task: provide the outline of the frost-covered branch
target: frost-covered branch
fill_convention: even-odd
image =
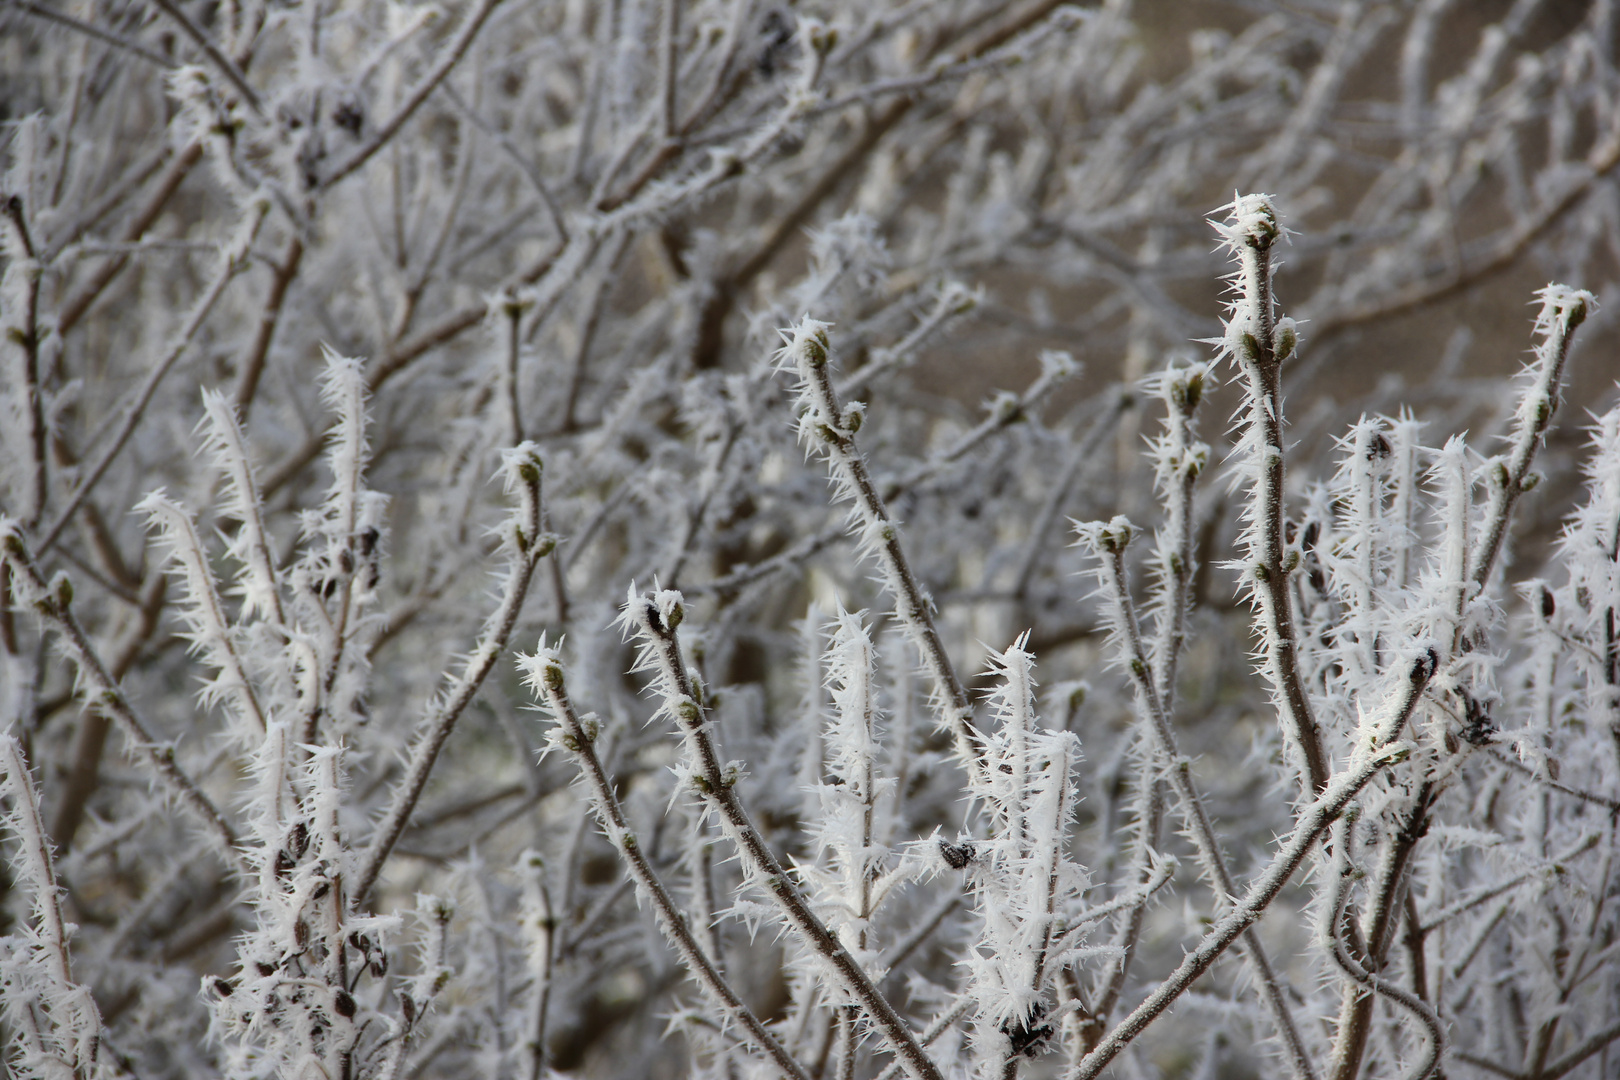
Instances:
[[[800,438],[827,460],[841,499],[852,502],[850,527],[857,532],[861,551],[880,565],[886,587],[895,602],[896,615],[912,639],[933,682],[940,726],[950,731],[963,767],[975,768],[982,751],[982,737],[974,725],[972,706],[935,623],[932,600],[918,581],[907,558],[898,530],[854,440],[866,416],[864,403],[841,404],[831,381],[828,325],[806,318],[783,336],[786,344],[779,355],[779,363],[792,366],[800,378]]]
[[[48,583],[40,573],[34,556],[16,523],[0,519],[0,545],[6,565],[11,568],[14,587],[43,623],[47,623],[61,635],[62,647],[73,663],[87,707],[106,715],[120,728],[131,753],[146,764],[155,779],[196,816],[214,838],[219,856],[234,870],[244,873],[246,866],[237,850],[237,834],[220,810],[176,762],[173,748],[158,742],[115,681],[72,610],[74,588],[65,574]]]
[[[517,504],[503,532],[502,541],[508,553],[509,567],[496,610],[488,617],[474,649],[453,684],[443,692],[430,715],[419,725],[404,776],[395,784],[390,801],[361,862],[352,895],[353,904],[362,904],[375,884],[385,862],[410,819],[441,750],[460,717],[498,661],[517,621],[538,561],[555,551],[556,538],[542,531],[541,477],[542,463],[538,447],[530,441],[503,453],[502,472],[508,494],[517,496]]]
[[[697,793],[715,815],[728,839],[738,850],[748,881],[775,901],[785,923],[822,963],[826,978],[862,1010],[886,1040],[908,1075],[921,1080],[938,1080],[940,1073],[907,1025],[845,945],[817,917],[752,822],[735,791],[741,768],[734,763],[722,765],[710,733],[707,709],[693,685],[676,633],[686,611],[680,593],[669,591],[640,595],[631,590],[622,621],[641,640],[642,654],[638,667],[653,672],[662,717],[673,720],[680,730],[689,757],[690,781]]]
[[[1279,716],[1301,761],[1307,793],[1321,794],[1330,774],[1317,723],[1301,674],[1288,579],[1297,567],[1298,553],[1290,550],[1285,537],[1285,497],[1283,415],[1280,370],[1296,353],[1299,333],[1292,319],[1276,317],[1272,273],[1272,249],[1284,232],[1268,195],[1241,196],[1227,207],[1228,217],[1214,225],[1239,265],[1231,282],[1238,297],[1230,303],[1220,348],[1244,376],[1243,437],[1236,452],[1242,462],[1240,475],[1250,484],[1250,495],[1244,511],[1242,581],[1255,603],[1260,650],[1279,705]]]
[[[1135,529],[1126,519],[1117,517],[1111,522],[1079,526],[1081,541],[1098,561],[1098,576],[1115,643],[1134,686],[1139,706],[1155,745],[1156,757],[1176,794],[1184,824],[1193,841],[1201,869],[1215,895],[1218,911],[1238,893],[1206,808],[1191,775],[1191,761],[1180,754],[1160,686],[1163,681],[1153,670],[1146,654],[1135,609],[1126,583],[1125,554]],[[1290,1066],[1295,1076],[1309,1079],[1315,1075],[1306,1046],[1297,1029],[1285,991],[1274,972],[1258,935],[1245,929],[1244,947],[1278,1032],[1288,1052]],[[1157,783],[1157,772],[1145,775],[1143,782]],[[1164,617],[1174,618],[1173,610]]]
[[[608,837],[631,872],[640,892],[653,907],[661,929],[678,951],[693,978],[720,1003],[728,1018],[747,1032],[748,1038],[776,1064],[783,1074],[798,1080],[807,1080],[809,1075],[742,1001],[694,937],[688,921],[653,868],[630,827],[595,747],[601,727],[595,717],[578,717],[567,694],[564,670],[557,650],[547,647],[543,637],[535,653],[519,658],[527,684],[551,714],[556,724],[549,736],[552,747],[572,756],[588,789],[593,810]]]

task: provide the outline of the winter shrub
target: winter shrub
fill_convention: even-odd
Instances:
[[[1602,356],[1620,238],[1620,98],[1613,5],[1390,0],[1068,5],[1047,0],[775,5],[748,0],[426,4],[15,0],[0,13],[5,103],[0,495],[0,794],[10,871],[0,882],[4,1067],[22,1077],[832,1076],[1609,1078],[1620,1057],[1620,409]],[[1530,349],[1515,381],[1489,370]],[[1230,408],[1230,439],[1202,433]]]

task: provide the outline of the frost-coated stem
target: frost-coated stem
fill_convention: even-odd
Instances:
[[[1179,967],[1070,1071],[1066,1080],[1093,1080],[1128,1045],[1160,1015],[1248,929],[1256,923],[1315,846],[1317,840],[1358,793],[1384,768],[1406,758],[1412,749],[1406,743],[1391,743],[1362,756],[1333,778],[1325,792],[1305,808],[1277,854],[1236,905],[1185,956]]]
[[[193,645],[221,672],[216,685],[233,701],[236,712],[253,723],[240,734],[250,746],[268,730],[267,719],[235,641],[213,579],[207,556],[191,516],[160,489],[140,502],[134,509],[145,514],[159,533],[177,570],[176,575],[186,587],[186,620],[190,623]]]
[[[529,963],[532,979],[531,1000],[525,1043],[529,1066],[529,1080],[543,1080],[545,1071],[547,1025],[553,972],[556,956],[556,932],[558,924],[545,883],[546,866],[537,852],[527,851],[519,860],[525,878],[526,918],[531,934]]]
[[[189,17],[174,0],[153,0],[154,5],[171,18],[205,55],[209,61],[232,85],[251,109],[262,118],[266,115],[260,98],[237,63],[217,46],[207,32]]]
[[[945,448],[898,477],[884,479],[879,486],[884,502],[890,502],[938,474],[944,467],[966,455],[992,435],[1025,418],[1044,401],[1054,388],[1078,372],[1080,366],[1067,354],[1055,352],[1043,354],[1043,371],[1018,397],[998,396],[993,400],[989,416]],[[798,565],[848,533],[847,526],[838,522],[768,558],[741,568],[721,578],[685,589],[690,594],[731,593],[776,573]]]
[[[555,539],[542,532],[541,463],[538,447],[530,441],[504,453],[503,467],[509,490],[520,497],[507,537],[511,561],[498,608],[486,621],[477,646],[431,716],[419,727],[404,777],[400,780],[361,863],[351,898],[353,907],[361,906],[375,884],[384,863],[406,827],[441,750],[459,718],[501,656],[521,611],[536,565],[555,548]]]
[[[1139,882],[1150,882],[1165,811],[1164,789],[1153,736],[1141,731],[1137,737],[1139,741],[1136,800],[1136,820],[1132,841]],[[1110,970],[1107,980],[1095,998],[1095,1005],[1079,1024],[1079,1039],[1082,1045],[1081,1055],[1094,1047],[1123,992],[1143,928],[1148,893],[1143,892],[1129,906],[1129,915],[1116,931],[1112,944],[1121,951],[1119,961]]]
[[[203,390],[205,422],[216,460],[225,468],[230,481],[229,510],[241,519],[241,537],[233,546],[245,569],[243,618],[258,609],[268,616],[276,627],[285,627],[286,623],[276,568],[262,514],[263,509],[255,474],[237,414],[222,394],[213,390]]]
[[[686,918],[658,876],[631,829],[596,750],[597,722],[580,719],[567,695],[564,672],[556,651],[547,648],[543,638],[535,655],[521,659],[526,680],[558,722],[552,739],[573,758],[589,789],[592,805],[605,833],[641,889],[653,905],[661,929],[676,948],[693,977],[718,1001],[727,1013],[775,1063],[785,1075],[798,1080],[810,1080],[809,1074],[784,1048],[738,996],[696,940]]]
[[[87,705],[111,718],[122,730],[132,754],[137,755],[180,802],[191,810],[215,837],[226,865],[246,880],[251,874],[250,866],[237,849],[237,836],[222,813],[176,763],[173,748],[159,745],[114,680],[71,609],[72,588],[65,576],[50,584],[45,581],[18,527],[10,520],[0,519],[0,556],[11,566],[22,597],[32,606],[42,620],[55,626],[62,636],[64,647],[76,666]]]
[[[89,991],[73,982],[68,943],[70,929],[60,907],[60,892],[49,842],[40,813],[39,797],[20,743],[11,735],[0,735],[0,793],[9,794],[12,807],[4,816],[7,827],[16,835],[19,849],[13,864],[18,883],[31,887],[37,932],[20,940],[8,939],[5,945],[25,951],[36,947],[44,962],[45,985],[12,982],[14,970],[8,970],[8,994],[17,996],[6,1011],[34,1009],[30,996],[40,995],[53,1027],[57,1028],[59,1048],[70,1054],[74,1080],[88,1080],[95,1072],[100,1040],[101,1018]],[[22,1066],[24,1075],[30,1062],[26,1050],[21,1060],[11,1059],[8,1064]]]
[[[1342,875],[1337,913],[1329,928],[1327,941],[1336,961],[1355,984],[1385,993],[1379,972],[1383,966],[1408,883],[1408,868],[1418,842],[1427,831],[1430,810],[1438,793],[1427,778],[1411,796],[1400,799],[1394,815],[1400,824],[1382,846],[1380,864],[1371,885],[1372,894],[1361,935],[1363,957],[1352,959],[1338,933],[1349,898],[1348,836],[1341,836],[1336,846],[1336,864]],[[1372,1023],[1373,996],[1346,986],[1336,1027],[1331,1080],[1354,1080],[1359,1073]]]
[[[927,340],[952,320],[972,311],[982,299],[979,295],[959,283],[951,282],[943,288],[934,306],[905,337],[891,347],[874,350],[872,358],[866,365],[842,379],[835,388],[841,398],[861,391],[873,381],[892,370],[910,363]]]
[[[1166,770],[1204,874],[1213,889],[1217,912],[1227,906],[1238,892],[1201,797],[1191,775],[1191,762],[1179,754],[1171,722],[1143,647],[1138,620],[1126,584],[1125,553],[1134,529],[1123,517],[1116,517],[1111,523],[1082,527],[1082,538],[1099,559],[1099,575],[1115,627],[1115,636]],[[1270,964],[1258,934],[1244,928],[1244,948],[1278,1032],[1286,1048],[1294,1076],[1308,1080],[1314,1076],[1308,1052],[1296,1026],[1284,992]]]
[[[520,382],[521,333],[525,305],[514,297],[501,304],[501,313],[505,318],[507,334],[505,364],[502,381],[502,388],[507,414],[508,440],[511,445],[517,445],[525,440],[522,418]]]
[[[1389,999],[1413,1015],[1423,1028],[1427,1043],[1425,1056],[1407,1075],[1407,1080],[1423,1080],[1433,1075],[1438,1066],[1444,1045],[1443,1030],[1433,1009],[1421,999],[1363,966],[1350,952],[1343,939],[1341,931],[1354,877],[1348,858],[1349,840],[1347,824],[1342,821],[1334,830],[1334,857],[1330,875],[1334,879],[1335,891],[1329,919],[1321,926],[1321,936],[1336,964],[1347,977],[1368,990]],[[1348,1072],[1336,1071],[1336,1075],[1353,1076],[1359,1067],[1359,1056]]]
[[[742,432],[742,423],[728,420],[725,429],[713,443],[704,471],[699,481],[697,498],[688,509],[681,533],[675,543],[669,561],[659,579],[673,589],[676,585],[712,503],[725,478],[728,459]]]
[[[1596,302],[1589,292],[1551,283],[1536,294],[1544,302],[1536,323],[1536,332],[1541,335],[1531,373],[1532,381],[1518,405],[1509,453],[1492,461],[1488,473],[1489,500],[1478,541],[1469,559],[1468,574],[1477,590],[1486,587],[1504,542],[1512,511],[1520,495],[1535,485],[1530,469],[1559,404],[1562,377],[1571,338]]]
[[[1166,406],[1165,432],[1155,440],[1152,450],[1160,498],[1165,508],[1165,521],[1156,538],[1156,622],[1151,663],[1156,691],[1166,717],[1173,717],[1177,664],[1185,642],[1195,558],[1193,527],[1193,498],[1197,480],[1208,460],[1208,447],[1196,438],[1193,420],[1212,377],[1207,364],[1169,368],[1158,376],[1153,387]],[[1138,811],[1133,841],[1138,882],[1145,886],[1157,874],[1155,849],[1162,824],[1164,805],[1159,759],[1151,749],[1145,749],[1137,758],[1136,784]],[[1082,1038],[1095,1042],[1122,994],[1142,929],[1149,890],[1138,890],[1139,898],[1115,934],[1114,944],[1122,954],[1096,998],[1096,1005],[1081,1027]],[[1156,742],[1151,734],[1144,742]]]
[[[6,338],[21,350],[21,412],[25,424],[30,457],[25,526],[32,529],[43,515],[48,495],[47,433],[40,365],[41,336],[38,315],[40,282],[43,270],[28,226],[22,199],[13,193],[3,199],[4,212],[15,234],[16,250],[7,250],[8,273],[24,276],[23,302],[18,325],[6,327]],[[0,245],[0,251],[11,246]]]
[[[942,1080],[939,1069],[928,1056],[909,1027],[837,937],[819,919],[751,821],[736,792],[737,770],[722,764],[709,732],[707,709],[695,691],[678,642],[677,628],[684,615],[684,605],[678,592],[668,591],[629,598],[624,621],[639,634],[646,648],[646,666],[656,671],[665,711],[675,719],[692,758],[693,780],[700,796],[716,814],[729,840],[736,846],[748,872],[777,904],[790,928],[825,965],[824,971],[851,996],[883,1035],[909,1075],[918,1080]]]
[[[679,19],[681,0],[663,0],[661,7],[659,47],[659,127],[661,136],[667,140],[676,134],[677,120],[677,87],[679,71],[678,41],[680,30]]]
[[[1221,345],[1246,376],[1245,430],[1238,453],[1246,455],[1253,485],[1242,539],[1247,551],[1244,579],[1253,597],[1268,677],[1272,684],[1284,729],[1302,757],[1309,797],[1325,791],[1330,772],[1300,669],[1287,579],[1297,561],[1287,549],[1284,524],[1285,487],[1281,366],[1294,355],[1297,337],[1292,319],[1275,319],[1270,249],[1282,231],[1268,195],[1249,195],[1234,200],[1228,222],[1215,225],[1240,265],[1234,280],[1239,296],[1233,303]]]
[[[1196,438],[1193,421],[1207,385],[1213,381],[1206,365],[1198,364],[1162,372],[1156,388],[1166,407],[1165,432],[1154,444],[1156,480],[1166,517],[1157,537],[1157,616],[1152,657],[1157,695],[1167,715],[1173,715],[1178,660],[1185,642],[1195,558],[1193,523],[1193,498],[1197,480],[1208,460],[1208,447]]]
[[[852,517],[859,530],[861,547],[880,564],[886,586],[894,599],[896,615],[915,644],[934,683],[935,706],[945,713],[942,725],[952,732],[957,754],[964,766],[972,769],[984,753],[983,738],[973,723],[973,708],[934,623],[932,602],[914,576],[902,545],[898,527],[890,517],[882,495],[873,481],[854,439],[864,417],[864,404],[840,405],[829,373],[830,345],[825,324],[806,318],[794,329],[781,355],[783,362],[793,364],[801,379],[801,435],[811,441],[829,461],[841,496],[855,503]]]

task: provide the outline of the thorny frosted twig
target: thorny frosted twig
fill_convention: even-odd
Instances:
[[[1098,573],[1117,645],[1130,676],[1160,761],[1176,794],[1181,813],[1198,855],[1200,866],[1215,895],[1218,912],[1238,893],[1204,803],[1191,777],[1191,762],[1179,754],[1172,724],[1159,689],[1159,680],[1146,656],[1135,611],[1125,579],[1125,552],[1135,530],[1121,517],[1107,524],[1097,523],[1081,527],[1081,538],[1099,561]],[[1314,1078],[1309,1054],[1295,1024],[1285,991],[1273,970],[1257,933],[1244,929],[1244,947],[1274,1023],[1287,1050],[1290,1067],[1297,1078]]]
[[[1238,262],[1233,284],[1238,297],[1232,303],[1220,347],[1245,376],[1244,434],[1238,450],[1251,486],[1242,542],[1246,552],[1242,580],[1254,600],[1261,651],[1279,706],[1279,716],[1301,761],[1306,793],[1323,792],[1330,774],[1316,720],[1301,674],[1287,576],[1295,570],[1299,556],[1288,548],[1284,526],[1284,454],[1281,367],[1295,355],[1298,333],[1292,319],[1276,319],[1272,275],[1272,247],[1283,232],[1268,195],[1239,196],[1228,208],[1229,216],[1215,227]]]
[[[1409,1080],[1421,1080],[1432,1075],[1439,1064],[1444,1048],[1444,1038],[1439,1019],[1432,1008],[1423,1000],[1366,968],[1347,950],[1341,931],[1354,874],[1348,859],[1349,840],[1347,822],[1343,820],[1334,827],[1334,859],[1328,873],[1335,882],[1326,920],[1321,927],[1321,932],[1337,965],[1348,978],[1393,1001],[1417,1019],[1423,1028],[1427,1042],[1425,1054],[1407,1073]]]
[[[217,807],[176,762],[173,749],[158,743],[113,678],[71,609],[73,590],[64,576],[49,584],[41,575],[34,556],[16,525],[0,518],[0,556],[12,570],[14,582],[22,584],[22,595],[42,620],[54,626],[63,637],[63,647],[73,661],[88,705],[111,718],[122,730],[131,752],[139,757],[177,800],[195,814],[214,838],[222,858],[237,873],[245,876],[249,868],[237,849],[237,834]]]
[[[787,1075],[798,1080],[809,1080],[809,1074],[784,1048],[737,995],[692,934],[687,919],[660,880],[629,827],[612,785],[595,750],[599,721],[578,717],[566,692],[564,672],[555,649],[547,649],[543,638],[535,654],[521,658],[527,682],[557,722],[551,737],[554,745],[566,751],[575,761],[589,789],[593,808],[602,826],[643,893],[653,905],[661,928],[677,949],[694,979],[721,1004],[729,1017],[747,1032],[750,1039]]]
[[[556,539],[542,532],[541,461],[536,444],[526,443],[506,452],[502,466],[509,492],[519,497],[504,540],[509,551],[510,566],[497,609],[489,616],[476,646],[460,674],[418,730],[405,774],[395,786],[389,807],[375,831],[359,867],[352,893],[352,904],[361,905],[377,881],[389,854],[407,825],[442,748],[457,721],[503,653],[519,615],[537,564],[555,549]]]
[[[1071,1080],[1092,1080],[1147,1026],[1159,1016],[1249,928],[1256,923],[1300,865],[1304,862],[1322,834],[1375,775],[1410,754],[1409,744],[1391,743],[1361,756],[1352,766],[1335,775],[1325,793],[1301,811],[1294,826],[1265,870],[1257,877],[1241,899],[1212,928],[1165,981],[1161,982],[1135,1010],[1114,1027],[1066,1076]]]
[[[897,524],[890,518],[885,501],[869,473],[854,439],[866,411],[862,403],[840,404],[829,373],[830,344],[825,325],[806,318],[787,335],[780,362],[793,365],[801,380],[801,435],[827,459],[842,497],[853,503],[852,524],[859,532],[860,545],[883,569],[885,584],[895,601],[896,615],[914,642],[933,681],[935,699],[942,726],[951,732],[960,762],[971,770],[982,754],[982,738],[973,723],[973,709],[934,622],[932,602],[914,575],[901,542]]]
[[[722,765],[709,733],[707,709],[695,691],[680,648],[677,629],[685,613],[680,593],[666,591],[643,596],[630,593],[623,621],[640,637],[645,651],[645,665],[656,673],[658,690],[663,698],[661,712],[676,720],[690,755],[693,782],[705,803],[714,811],[727,837],[737,849],[750,878],[776,902],[786,923],[807,947],[824,962],[826,973],[862,1010],[887,1041],[907,1073],[918,1080],[939,1080],[941,1075],[908,1026],[844,946],[816,916],[755,827],[736,794],[737,767]]]

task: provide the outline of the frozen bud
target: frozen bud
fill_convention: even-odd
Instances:
[[[1039,359],[1043,376],[1052,381],[1074,377],[1080,371],[1080,365],[1069,352],[1060,350],[1045,350],[1040,355]]]
[[[960,870],[966,867],[973,859],[974,851],[972,844],[966,841],[954,845],[944,840],[939,840],[939,847],[940,857],[950,869]]]
[[[1556,605],[1553,593],[1544,585],[1540,587],[1539,604],[1540,615],[1544,619],[1551,619],[1556,611]]]
[[[949,281],[942,287],[940,298],[940,307],[946,312],[953,315],[961,315],[969,313],[978,306],[982,298],[980,292],[957,281]]]
[[[799,25],[799,33],[802,40],[817,54],[824,56],[831,52],[836,46],[838,41],[838,31],[820,20],[812,18],[801,18]]]
[[[1260,344],[1257,338],[1252,333],[1244,332],[1241,337],[1241,344],[1243,355],[1243,359],[1250,363],[1258,363],[1262,355]]]
[[[1538,323],[1544,329],[1550,329],[1554,323],[1561,323],[1567,331],[1572,331],[1582,324],[1595,301],[1593,295],[1589,292],[1558,284],[1549,284],[1537,293],[1544,305]]]
[[[1206,444],[1199,442],[1192,447],[1183,466],[1187,476],[1198,477],[1207,464],[1209,448]]]
[[[999,423],[1005,423],[1017,418],[1021,409],[1020,397],[1008,391],[998,391],[987,406],[993,420]]]
[[[1268,246],[1279,234],[1280,229],[1276,212],[1269,195],[1257,193],[1235,197],[1233,202],[1226,207],[1229,212],[1226,221],[1216,226],[1230,244],[1245,244],[1256,247]]]
[[[1169,389],[1172,402],[1183,414],[1189,414],[1199,405],[1204,388],[1206,372],[1203,366],[1179,370],[1169,381]]]
[[[863,425],[867,407],[864,402],[852,401],[843,408],[839,426],[851,434],[857,433]]]
[[[1120,515],[1107,522],[1076,522],[1075,527],[1081,543],[1088,545],[1101,552],[1114,553],[1121,551],[1130,543],[1134,535],[1134,527],[1127,517]]]
[[[1116,516],[1107,524],[1102,540],[1109,550],[1122,550],[1130,544],[1134,536],[1134,526],[1125,516]]]
[[[510,319],[518,319],[535,306],[535,302],[532,292],[507,289],[492,300],[491,307],[497,307],[504,316]]]
[[[525,441],[517,446],[502,452],[502,465],[507,474],[509,484],[514,479],[529,487],[539,484],[543,475],[543,459],[538,445],[532,441]]]
[[[1434,674],[1437,669],[1439,661],[1438,652],[1432,647],[1428,647],[1425,652],[1414,660],[1410,673],[1410,680],[1415,684],[1422,684],[1427,682]]]
[[[1297,327],[1295,321],[1288,317],[1283,317],[1278,321],[1273,334],[1273,351],[1276,361],[1280,363],[1288,360],[1293,354],[1297,345]]]

